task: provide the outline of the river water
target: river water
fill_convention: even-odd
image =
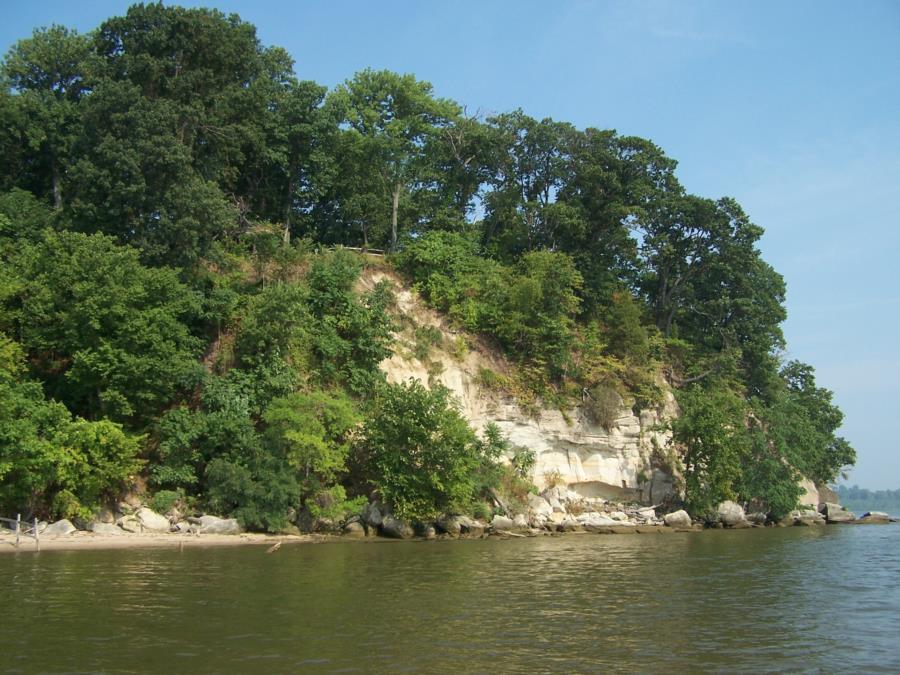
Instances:
[[[0,556],[0,672],[162,672],[166,673],[419,672],[896,672],[900,671],[900,525],[823,527],[644,535],[578,535],[508,540],[348,543],[285,546],[270,556],[260,547],[20,553]]]

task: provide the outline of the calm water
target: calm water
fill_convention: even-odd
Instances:
[[[0,672],[486,672],[849,672],[900,672],[900,525],[623,536],[580,535],[507,541],[345,543],[287,546],[269,556],[263,548],[22,553],[0,556],[0,573],[5,581],[0,598]]]

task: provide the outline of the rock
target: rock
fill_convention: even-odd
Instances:
[[[461,534],[471,538],[479,538],[484,535],[485,525],[479,521],[463,516],[460,522],[461,526]]]
[[[757,525],[765,525],[768,519],[766,513],[760,512],[755,512],[746,515],[746,519],[750,522]]]
[[[62,519],[49,525],[43,530],[43,534],[52,535],[68,535],[76,531],[78,529],[67,519]]]
[[[826,485],[820,485],[815,485],[818,495],[820,504],[825,503],[830,503],[839,505],[839,495],[833,490]]]
[[[423,529],[422,536],[427,540],[436,540],[437,536],[436,528],[432,525],[426,525]]]
[[[166,532],[170,532],[170,522],[167,518],[155,512],[148,508],[144,507],[137,510],[135,516],[145,531]]]
[[[107,524],[115,524],[116,517],[112,510],[105,508],[101,508],[94,516],[94,522],[97,522]]]
[[[551,504],[544,498],[538,495],[529,493],[527,498],[529,510],[536,516],[540,516],[549,517],[553,510]]]
[[[362,523],[358,521],[351,521],[344,524],[342,530],[342,534],[347,537],[352,538],[362,538],[366,537],[366,530]]]
[[[643,508],[638,510],[636,515],[640,519],[646,521],[656,521],[656,514],[655,509],[651,508]]]
[[[591,530],[592,528],[613,527],[622,524],[621,522],[595,512],[591,512],[577,517],[576,519],[583,525],[585,529]]]
[[[820,505],[819,511],[825,516],[828,523],[846,523],[856,520],[855,515],[851,512],[846,510],[839,504],[828,502]]]
[[[616,521],[628,521],[628,515],[619,509],[618,511],[614,511],[609,514],[609,518]]]
[[[452,536],[459,536],[462,530],[461,519],[463,517],[456,515],[445,515],[439,519],[436,523],[438,529]]]
[[[554,525],[557,525],[563,522],[567,517],[567,516],[564,512],[554,511],[550,516],[547,522],[548,522]]]
[[[814,511],[799,511],[794,524],[805,526],[826,525],[826,518],[821,514]]]
[[[892,518],[887,513],[875,511],[876,512],[866,512],[859,520],[855,521],[860,524],[886,524],[892,522]]]
[[[496,532],[507,531],[512,530],[514,526],[512,520],[507,517],[499,515],[495,515],[490,524],[492,530]]]
[[[136,533],[140,534],[143,530],[141,522],[135,515],[124,515],[115,522],[122,529],[127,532]]]
[[[578,521],[573,518],[569,517],[564,520],[564,521],[557,525],[557,531],[562,532],[573,532],[582,530],[582,526]]]
[[[88,530],[96,534],[107,535],[122,535],[126,534],[125,530],[112,523],[96,522],[89,523]]]
[[[724,501],[718,505],[716,512],[719,521],[729,527],[733,527],[745,520],[745,515],[743,507],[732,501]]]
[[[666,514],[664,518],[665,524],[670,527],[691,527],[691,519],[688,513],[683,510],[679,510],[672,513]]]
[[[517,530],[525,530],[529,528],[529,522],[527,517],[523,514],[517,514],[513,519],[513,528]]]
[[[412,527],[406,522],[398,519],[392,516],[383,516],[381,526],[381,532],[385,537],[400,539],[408,539],[413,537],[415,533]]]
[[[366,505],[363,510],[362,516],[363,520],[369,527],[376,528],[382,525],[384,517],[384,513],[381,506],[377,501]]]
[[[199,533],[204,534],[233,535],[241,534],[243,530],[236,519],[223,519],[215,516],[207,515],[199,517]]]

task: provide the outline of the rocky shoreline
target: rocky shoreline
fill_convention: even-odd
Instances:
[[[562,487],[555,487],[527,496],[527,504],[518,512],[501,503],[491,520],[481,520],[462,515],[448,515],[426,524],[412,524],[395,517],[388,506],[376,501],[367,504],[362,513],[339,523],[321,521],[314,524],[315,532],[306,535],[296,531],[276,535],[244,532],[237,520],[208,515],[184,516],[175,511],[163,516],[144,506],[132,507],[120,505],[126,513],[101,512],[93,522],[75,524],[67,520],[38,524],[41,549],[52,550],[157,547],[162,546],[194,547],[248,544],[319,543],[326,541],[388,539],[474,539],[488,537],[529,537],[577,533],[610,534],[640,534],[694,532],[710,529],[739,529],[836,524],[884,524],[898,521],[884,512],[868,512],[859,518],[836,503],[822,503],[818,509],[797,510],[775,523],[763,513],[746,513],[741,505],[725,501],[705,520],[694,519],[684,510],[663,513],[663,507],[616,503],[597,498],[588,498]],[[0,551],[34,550],[37,544],[32,537],[21,537],[19,547],[15,548],[15,534],[10,530],[0,530]]]

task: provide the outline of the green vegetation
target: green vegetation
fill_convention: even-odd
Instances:
[[[509,448],[494,428],[477,438],[443,389],[387,385],[377,365],[392,353],[393,298],[385,282],[363,293],[357,281],[371,258],[340,247],[382,248],[393,254],[381,264],[399,271],[456,326],[503,351],[514,365],[507,373],[480,372],[486,387],[515,393],[524,407],[580,405],[588,421],[610,428],[622,401],[638,410],[660,405],[666,378],[685,414],[672,425],[682,451],[687,505],[698,514],[731,497],[781,514],[796,503],[798,473],[826,483],[855,459],[851,446],[834,435],[842,416],[807,364],[780,363],[785,288],[781,277],[759,257],[761,231],[734,200],[690,196],[675,178],[676,163],[649,140],[529,116],[520,110],[483,119],[466,116],[460,104],[434,96],[430,83],[386,71],[365,70],[332,91],[296,76],[284,50],[261,45],[251,24],[218,11],[138,4],[84,36],[59,26],[38,30],[12,47],[0,67],[0,506],[45,516],[84,515],[119,495],[140,474],[160,509],[178,504],[233,514],[250,527],[278,531],[298,522],[339,522],[375,493],[404,517],[423,520],[449,510],[483,512],[494,488],[524,499],[534,458],[524,449]],[[442,332],[419,325],[413,350],[435,377],[444,365],[428,359]],[[461,336],[451,350],[461,359],[469,345]]]
[[[870,490],[856,486],[839,485],[837,489],[842,505],[854,512],[859,516],[868,511],[881,511],[896,516],[900,515],[900,490]]]

